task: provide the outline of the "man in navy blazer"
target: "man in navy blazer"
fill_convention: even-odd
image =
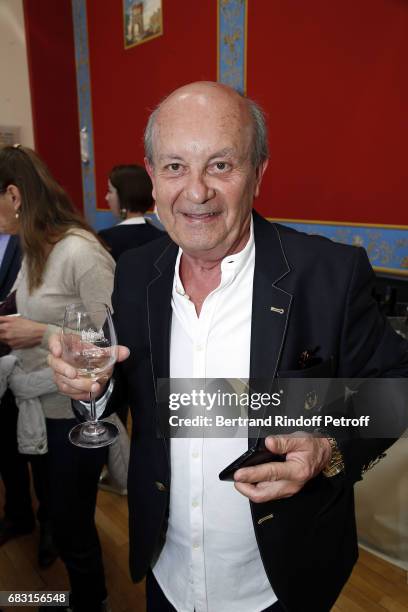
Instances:
[[[18,236],[9,236],[6,248],[0,266],[0,301],[3,301],[7,297],[13,285],[21,265],[21,251]],[[4,238],[3,234],[2,238]]]
[[[145,133],[146,161],[160,218],[170,236],[125,254],[117,267],[113,303],[119,342],[131,349],[120,348],[116,378],[121,378],[128,389],[133,418],[132,441],[128,481],[131,577],[137,582],[147,575],[148,611],[222,612],[328,612],[349,576],[358,554],[354,513],[353,486],[394,440],[390,439],[339,440],[322,437],[266,437],[267,450],[286,456],[285,462],[272,462],[236,471],[234,484],[218,483],[217,454],[200,454],[160,435],[161,409],[157,394],[157,379],[192,372],[212,371],[211,356],[223,372],[230,361],[251,380],[272,380],[276,376],[297,376],[303,354],[311,350],[321,364],[335,363],[335,377],[408,376],[408,345],[389,328],[371,297],[373,274],[364,250],[339,244],[269,223],[251,209],[268,162],[265,125],[260,108],[230,89],[217,83],[194,83],[173,92],[152,114]],[[60,389],[76,400],[86,400],[92,383],[78,377],[75,369],[62,361],[58,338],[51,339],[52,363]],[[211,319],[203,342],[196,331],[204,328],[206,319]],[[105,390],[102,384],[93,383],[93,390],[100,395]],[[114,408],[114,390],[107,410]]]

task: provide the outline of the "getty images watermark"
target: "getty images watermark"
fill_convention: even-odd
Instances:
[[[229,417],[224,414],[218,414],[213,417],[206,414],[199,414],[188,416],[181,416],[173,413],[169,418],[170,427],[237,427],[253,426],[260,427],[312,427],[317,428],[330,426],[339,427],[361,427],[368,426],[370,419],[370,414],[358,417],[335,417],[331,415],[316,414],[310,417],[302,415],[298,417],[290,417],[286,415],[275,414],[264,417],[244,416]],[[169,393],[169,410],[177,411],[181,408],[201,408],[208,413],[215,407],[220,408],[243,407],[255,411],[268,408],[281,406],[283,391],[274,393],[224,392],[219,389],[214,392],[208,392],[203,389],[193,389],[189,392]]]
[[[159,434],[168,437],[246,437],[285,434],[304,431],[316,435],[324,435],[341,429],[343,434],[365,438],[376,437],[401,437],[408,428],[408,379],[337,379],[285,378],[272,381],[248,381],[240,379],[159,379],[158,384],[158,408]]]

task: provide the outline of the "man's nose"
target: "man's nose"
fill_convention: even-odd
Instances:
[[[202,174],[197,172],[198,173],[191,173],[188,178],[188,181],[185,188],[185,197],[190,201],[196,203],[204,203],[215,196],[215,191],[208,183],[206,178]]]

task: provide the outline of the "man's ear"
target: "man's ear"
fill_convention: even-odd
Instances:
[[[153,199],[156,200],[155,188],[154,171],[153,166],[150,162],[147,157],[144,157],[144,162],[146,170],[152,182],[153,187],[152,192]]]
[[[14,184],[10,184],[7,188],[6,193],[8,194],[12,201],[15,212],[17,212],[19,209],[21,205],[21,196],[19,188],[15,185]]]
[[[266,160],[258,166],[256,170],[256,179],[254,193],[254,197],[258,197],[258,196],[260,192],[260,187],[264,173],[268,165],[269,161],[270,160]]]

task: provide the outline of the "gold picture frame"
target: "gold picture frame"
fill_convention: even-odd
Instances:
[[[151,40],[163,34],[163,15],[162,0],[123,0],[124,45],[126,50],[135,46]]]

